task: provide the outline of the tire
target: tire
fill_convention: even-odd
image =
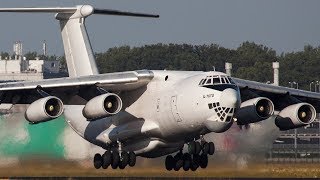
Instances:
[[[175,171],[179,171],[181,168],[182,166],[183,168],[184,161],[181,159],[180,159],[176,161],[174,169]]]
[[[208,163],[208,156],[204,154],[203,153],[200,157],[200,161],[199,166],[204,169],[205,168],[207,167]]]
[[[168,171],[170,171],[174,168],[175,162],[174,158],[170,155],[166,157],[165,162],[165,166]]]
[[[201,149],[201,145],[200,142],[195,142],[195,154],[199,154],[200,153],[202,148]]]
[[[193,162],[192,161],[190,168],[192,171],[196,171],[199,166],[197,163]]]
[[[215,147],[213,142],[209,142],[208,145],[209,143],[209,152],[208,153],[209,155],[213,155],[215,151]]]
[[[189,170],[191,165],[191,161],[188,159],[187,159],[183,161],[183,167],[184,171],[188,171]]]
[[[93,162],[95,168],[97,169],[101,168],[103,160],[102,161],[102,156],[101,155],[97,153],[98,154],[95,154]]]
[[[209,143],[205,142],[202,147],[202,153],[207,155],[209,152]]]
[[[136,156],[134,152],[129,152],[129,160],[128,165],[131,167],[135,166],[136,162]]]
[[[110,166],[112,159],[112,155],[110,151],[106,151],[102,156],[102,167],[103,169],[107,169],[108,167],[109,166]]]
[[[112,161],[111,165],[113,169],[115,169],[119,166],[120,158],[119,153],[117,152],[112,152]]]
[[[122,152],[121,155],[119,166],[120,169],[123,169],[128,165],[129,161],[129,154],[126,152]]]
[[[194,141],[193,141],[189,143],[188,146],[188,152],[191,154],[195,154],[196,149],[196,145]]]
[[[193,155],[193,159],[192,157],[193,162],[199,166],[200,162],[201,164],[200,159],[200,155]]]

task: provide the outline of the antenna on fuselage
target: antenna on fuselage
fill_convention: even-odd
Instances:
[[[212,66],[214,72],[215,70],[216,72],[215,66]]]

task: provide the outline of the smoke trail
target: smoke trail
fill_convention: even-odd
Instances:
[[[280,132],[274,123],[274,117],[258,123],[251,124],[247,130],[244,126],[242,130],[235,124],[226,132],[218,134],[216,133],[211,133],[206,135],[205,138],[208,141],[212,141],[215,143],[216,151],[218,151],[215,158],[219,159],[227,160],[232,163],[238,168],[243,168],[247,167],[248,163],[252,162],[257,160],[257,158],[261,160],[264,159],[264,156],[272,146],[274,140],[278,137]]]
[[[21,147],[25,145],[30,141],[30,137],[24,122],[24,121],[21,120],[24,119],[22,114],[20,113],[21,114],[14,113],[16,114],[9,114],[0,116],[0,140],[1,138],[0,147],[0,166],[11,166],[19,163],[18,152],[17,154],[18,148],[16,147]]]
[[[79,161],[83,160],[87,160],[93,157],[95,153],[101,153],[101,155],[104,151],[102,148],[94,145],[85,140],[81,137],[73,130],[68,126],[64,129],[64,131],[60,138],[63,144],[65,153],[64,155],[65,159],[70,160]]]

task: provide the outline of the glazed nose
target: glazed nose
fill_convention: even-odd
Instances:
[[[239,108],[241,103],[240,93],[234,89],[228,88],[224,90],[223,91],[220,98],[220,103],[222,107],[235,108]]]

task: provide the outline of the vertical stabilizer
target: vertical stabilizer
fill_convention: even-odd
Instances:
[[[98,74],[98,70],[96,64],[95,59],[85,25],[85,18],[93,14],[108,15],[124,16],[145,17],[158,18],[159,15],[146,14],[142,13],[128,12],[109,9],[100,9],[94,8],[89,5],[80,5],[75,7],[32,8],[0,8],[0,12],[7,12],[38,13],[56,13],[56,19],[60,21],[61,31],[65,53],[66,60],[70,77],[74,77]]]
[[[65,52],[65,56],[67,63],[69,75],[71,77],[83,76],[88,75],[93,75],[98,74],[98,70],[96,64],[95,58],[92,49],[88,35],[86,30],[85,23],[86,14],[82,14],[80,10],[86,6],[78,7],[76,12],[72,14],[62,13],[57,13],[56,17],[60,22],[62,38]],[[91,13],[90,8],[87,14],[87,15],[91,15],[92,11]],[[75,14],[80,14],[76,16]]]

